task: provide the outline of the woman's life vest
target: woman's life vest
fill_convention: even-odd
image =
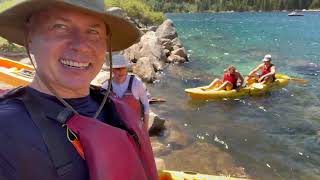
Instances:
[[[226,81],[230,82],[233,86],[233,88],[237,86],[237,80],[238,80],[235,74],[224,73],[224,75],[223,82],[227,82]]]
[[[156,166],[148,132],[147,129],[149,127],[145,127],[141,116],[143,111],[142,109],[142,105],[139,100],[137,100],[131,92],[134,76],[132,75],[129,82],[128,87],[124,95],[121,97],[116,96],[113,92],[110,94],[110,98],[113,102],[116,107],[117,112],[124,121],[128,127],[130,129],[136,133],[140,142],[141,147],[139,151],[140,156],[144,164],[148,179],[151,177],[152,180],[158,179]]]

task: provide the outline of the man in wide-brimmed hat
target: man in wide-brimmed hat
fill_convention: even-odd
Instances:
[[[124,19],[105,10],[104,0],[20,0],[15,3],[13,7],[0,12],[0,36],[11,42],[24,46],[31,60],[35,64],[36,74],[33,81],[29,86],[12,91],[0,99],[0,179],[28,179],[32,180],[43,179],[49,180],[54,179],[79,180],[90,179],[101,179],[101,172],[112,179],[126,176],[128,172],[147,172],[148,167],[139,160],[139,156],[133,157],[137,152],[128,149],[115,149],[116,144],[120,147],[125,145],[133,147],[132,142],[123,138],[128,136],[121,136],[127,129],[114,114],[114,109],[112,105],[104,106],[105,100],[98,94],[94,94],[90,89],[90,82],[99,72],[105,60],[106,52],[111,56],[111,52],[125,49],[139,40],[140,36],[139,30]],[[91,123],[94,118],[98,122],[98,126],[101,121],[120,128],[113,128],[110,137],[101,137],[107,140],[112,139],[115,144],[109,144],[108,154],[100,157],[110,159],[107,168],[95,163],[101,159],[96,155],[90,156],[94,149],[86,150],[87,147],[82,145],[81,133],[77,134],[73,133],[71,128],[66,128],[65,120],[76,115],[79,120]],[[124,179],[140,179],[144,176],[148,179],[155,179],[156,173],[154,168],[144,175],[137,174],[133,177],[121,178]],[[116,168],[120,168],[130,163],[138,170],[130,171],[124,168],[122,172],[111,172]],[[94,174],[95,169],[104,168],[100,173]],[[128,162],[117,161],[117,157],[128,160]],[[80,145],[78,141],[76,135],[80,135]],[[60,108],[64,110],[54,115]],[[135,133],[127,131],[130,135]],[[110,126],[103,126],[104,129]]]

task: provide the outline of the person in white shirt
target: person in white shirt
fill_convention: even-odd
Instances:
[[[139,103],[141,106],[143,115],[142,119],[144,123],[145,128],[148,128],[149,114],[149,102],[147,94],[148,94],[145,86],[143,82],[137,77],[133,75],[129,75],[128,72],[128,68],[129,64],[127,59],[125,56],[121,55],[113,55],[112,59],[113,59],[112,73],[113,73],[112,83],[111,90],[114,96],[118,98],[123,98],[128,97],[136,100],[135,104]],[[108,81],[107,81],[103,83],[102,88],[104,89],[108,89]]]

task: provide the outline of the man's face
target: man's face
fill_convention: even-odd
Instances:
[[[49,10],[38,14],[31,18],[29,37],[30,42],[29,45],[31,52],[34,56],[37,64],[37,68],[42,77],[46,78],[49,84],[57,90],[62,89],[75,90],[83,88],[88,88],[90,83],[100,70],[104,62],[106,49],[106,27],[103,21],[96,17],[68,8],[52,8]]]
[[[265,66],[269,66],[271,63],[271,61],[264,61]]]
[[[113,68],[112,70],[114,75],[114,79],[118,82],[124,82],[126,78],[127,74],[127,68],[125,67],[121,67],[123,68]]]

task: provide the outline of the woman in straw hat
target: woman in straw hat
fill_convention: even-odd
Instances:
[[[20,0],[15,3],[13,7],[0,12],[0,36],[14,43],[25,46],[30,59],[36,66],[36,75],[30,85],[10,92],[0,99],[0,105],[0,179],[39,179],[80,180],[89,179],[93,180],[104,179],[156,179],[156,172],[154,164],[147,164],[140,152],[139,140],[135,135],[116,114],[113,105],[106,103],[107,97],[90,91],[90,83],[100,70],[104,62],[106,52],[108,52],[111,60],[111,52],[125,49],[140,39],[140,34],[138,29],[122,18],[105,11],[104,0]]]

